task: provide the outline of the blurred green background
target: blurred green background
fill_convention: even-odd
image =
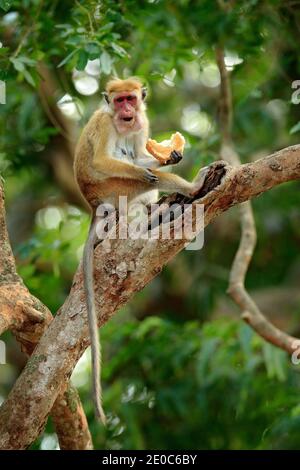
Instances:
[[[239,1],[185,0],[114,1],[0,0],[0,80],[6,84],[6,104],[0,104],[0,172],[4,179],[9,232],[20,273],[29,289],[55,313],[68,294],[74,272],[79,262],[87,233],[89,217],[73,180],[72,165],[74,146],[82,127],[99,104],[105,83],[111,75],[126,77],[132,74],[140,76],[149,87],[148,110],[154,139],[161,140],[178,130],[184,134],[188,145],[177,172],[191,179],[199,168],[219,158],[220,137],[218,123],[219,77],[214,50],[216,45],[224,46],[232,86],[234,107],[233,139],[243,162],[254,160],[286,146],[298,143],[300,128],[300,63],[299,59],[300,13],[298,1],[258,0]],[[300,449],[300,366],[293,366],[285,353],[264,342],[239,319],[239,311],[226,295],[230,267],[239,242],[238,208],[234,208],[217,219],[205,232],[205,244],[202,251],[182,251],[149,286],[102,328],[104,407],[110,419],[106,431],[94,421],[90,391],[91,383],[89,354],[82,357],[73,374],[91,426],[95,447],[107,449]],[[253,201],[259,241],[247,279],[247,287],[261,308],[274,324],[299,336],[300,300],[300,182],[294,182],[274,189]],[[6,333],[8,364],[0,366],[0,399],[5,399],[26,360],[12,336]],[[32,449],[56,449],[57,440],[50,422]]]

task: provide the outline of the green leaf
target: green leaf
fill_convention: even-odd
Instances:
[[[17,58],[10,58],[10,60],[12,63],[15,69],[16,70],[20,72],[23,72],[25,69],[24,63],[20,60]]]
[[[85,46],[85,50],[88,54],[89,58],[92,60],[98,58],[101,51],[101,50],[98,44],[94,42],[90,42]]]
[[[267,371],[268,376],[271,378],[276,378],[280,381],[284,381],[286,377],[286,371],[284,366],[285,362],[285,352],[276,348],[272,345],[268,343],[263,343],[263,349],[264,359]]]
[[[77,52],[77,50],[75,49],[69,54],[58,64],[57,68],[60,68],[61,67],[70,61],[70,60]]]
[[[56,27],[54,28],[61,29],[72,29],[72,25],[70,24],[58,24],[54,26]]]
[[[100,64],[101,70],[105,75],[109,75],[111,72],[112,65],[113,61],[110,55],[105,51],[101,54],[100,59]]]
[[[100,28],[99,29],[98,31],[102,33],[102,32],[106,32],[111,30],[114,26],[114,23],[112,22],[110,22]]]
[[[36,85],[34,80],[31,74],[25,69],[23,72],[23,74],[27,82],[34,87],[36,86],[34,85]]]
[[[111,44],[112,49],[116,52],[116,54],[120,57],[124,57],[128,55],[126,50],[117,44],[113,42]]]
[[[84,70],[87,64],[88,60],[88,53],[84,50],[82,49],[79,51],[78,58],[76,66],[76,69],[81,71]]]
[[[298,121],[298,123],[293,126],[290,130],[289,132],[290,134],[294,134],[300,131],[300,121]]]
[[[12,0],[0,0],[0,9],[1,7],[4,11],[8,11],[10,8],[12,4]]]
[[[18,56],[18,60],[23,63],[27,65],[32,67],[36,65],[36,60],[31,59],[28,57],[22,56]]]
[[[66,45],[71,46],[77,48],[81,45],[82,40],[81,36],[77,35],[78,36],[72,36],[68,38],[65,42]]]

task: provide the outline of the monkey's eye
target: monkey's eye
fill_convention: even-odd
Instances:
[[[128,96],[127,99],[129,101],[131,101],[135,98],[132,96]]]
[[[115,100],[120,103],[125,99],[123,97],[120,97]]]

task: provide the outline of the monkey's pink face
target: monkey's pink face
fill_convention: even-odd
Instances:
[[[113,100],[115,114],[114,117],[114,121],[117,128],[118,132],[125,133],[131,131],[135,131],[139,130],[139,118],[138,120],[139,104],[138,99],[135,93],[124,92],[116,94]]]

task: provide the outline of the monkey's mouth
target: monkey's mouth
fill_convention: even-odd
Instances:
[[[124,120],[122,121],[129,122],[133,120],[133,117],[125,117],[121,119]]]

